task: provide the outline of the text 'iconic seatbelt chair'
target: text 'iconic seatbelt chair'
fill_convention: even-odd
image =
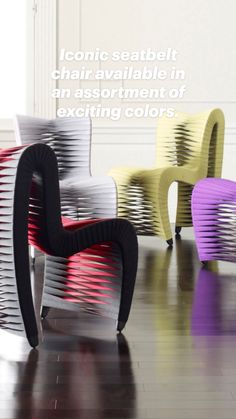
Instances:
[[[58,173],[56,156],[52,149],[43,143],[34,145],[1,150],[0,155],[0,256],[1,260],[0,283],[0,329],[26,335],[31,346],[38,346],[38,329],[31,291],[28,246],[28,242],[45,252],[46,256],[42,305],[45,311],[50,307],[72,310],[82,310],[118,319],[117,329],[122,330],[128,318],[133,294],[137,264],[137,240],[133,226],[126,220],[117,219],[76,221],[65,218],[61,219]],[[33,173],[37,175],[32,184]]]
[[[193,222],[199,258],[202,262],[213,260],[219,260],[236,261],[236,182],[223,179],[203,179],[196,184],[193,191],[192,200],[192,210]]]
[[[191,195],[193,186],[200,178],[221,176],[224,133],[224,117],[222,111],[218,109],[192,115],[179,113],[173,118],[164,117],[159,121],[157,135],[157,165],[154,169],[130,168],[121,168],[113,169],[109,174],[116,181],[118,192],[118,215],[131,221],[139,234],[148,235],[157,235],[165,238],[170,246],[173,242],[168,212],[168,191],[172,182],[178,181],[178,197],[176,221],[176,233],[180,233],[181,227],[192,226],[191,207]]]

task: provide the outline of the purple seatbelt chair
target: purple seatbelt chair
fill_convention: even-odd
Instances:
[[[192,215],[199,258],[203,262],[214,260],[223,260],[236,262],[236,242],[235,238],[236,234],[236,182],[217,178],[207,178],[200,181],[195,185],[192,196]]]

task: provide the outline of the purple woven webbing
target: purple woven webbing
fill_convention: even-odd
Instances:
[[[207,178],[200,181],[195,185],[192,196],[192,215],[196,241],[200,261],[217,260],[221,260],[236,261],[236,182],[215,178]]]

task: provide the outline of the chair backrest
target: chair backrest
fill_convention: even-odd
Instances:
[[[83,176],[90,176],[91,174],[90,170],[91,132],[91,120],[89,117],[85,118],[57,118],[53,120],[44,119],[20,115],[15,116],[15,128],[17,145],[26,145],[36,143],[44,143],[49,145],[54,151],[57,157],[59,173],[59,179],[62,180],[76,175]]]
[[[46,144],[36,144],[26,147],[17,147],[0,151],[0,171],[1,175],[0,192],[1,209],[0,214],[1,223],[0,236],[1,269],[0,276],[1,301],[0,308],[0,328],[21,335],[26,334],[30,343],[34,348],[38,343],[38,331],[31,289],[31,281],[29,265],[28,239],[46,253],[66,257],[79,252],[80,241],[70,237],[77,233],[64,230],[61,219],[59,185],[57,161],[55,154]],[[40,185],[31,182],[35,171],[42,180]]]
[[[220,176],[221,172],[223,153],[224,129],[224,115],[220,109],[214,109],[208,111],[192,115],[178,112],[173,118],[164,117],[159,120],[157,132],[157,164],[159,167],[168,166],[188,166],[200,170],[203,176]]]

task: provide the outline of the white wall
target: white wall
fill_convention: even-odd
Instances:
[[[234,164],[236,153],[236,86],[235,81],[236,67],[235,28],[236,0],[171,0],[167,1],[157,0],[98,0],[53,0],[49,2],[45,0],[38,0],[38,11],[35,18],[36,29],[35,54],[36,58],[35,83],[35,114],[52,117],[57,106],[69,106],[72,102],[63,100],[53,101],[47,91],[55,85],[63,87],[63,83],[53,83],[50,78],[50,71],[58,65],[58,53],[61,47],[72,50],[92,50],[97,47],[110,51],[115,50],[140,50],[150,47],[157,50],[172,47],[178,49],[180,56],[178,65],[186,70],[188,90],[182,102],[173,104],[179,111],[196,112],[215,107],[222,107],[226,118],[226,134],[223,176],[236,180]],[[103,119],[93,121],[93,139],[92,164],[94,173],[105,173],[112,167],[118,165],[136,165],[152,166],[155,162],[155,129],[157,121],[153,119],[123,119],[116,122]],[[1,146],[5,146],[13,141],[13,133],[4,131],[0,133]],[[112,86],[117,87],[119,82],[101,82],[100,87]],[[171,206],[174,207],[174,198],[171,198]],[[96,86],[99,82],[93,81],[91,85]],[[131,81],[128,86],[134,86],[135,82]],[[155,106],[163,106],[158,101]],[[69,83],[75,88],[74,81]],[[90,82],[83,82],[84,87]],[[173,220],[173,208],[171,212]]]

